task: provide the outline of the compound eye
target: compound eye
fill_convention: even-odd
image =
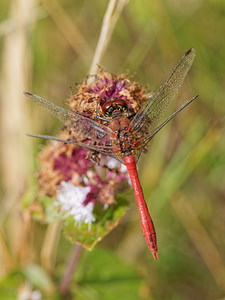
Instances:
[[[112,105],[114,101],[110,100],[110,101],[105,102],[102,107],[102,110],[105,115],[109,113],[107,112],[108,110]]]
[[[119,107],[123,107],[127,109],[128,109],[128,105],[126,101],[122,99],[117,98],[117,99],[114,100],[114,104],[115,102]]]

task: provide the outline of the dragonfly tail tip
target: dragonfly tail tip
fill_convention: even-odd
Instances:
[[[158,258],[158,254],[159,253],[155,252],[153,253],[152,253],[155,260],[159,259]]]

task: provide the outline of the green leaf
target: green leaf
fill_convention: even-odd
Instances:
[[[92,250],[95,245],[99,242],[114,228],[118,225],[120,220],[124,215],[128,206],[128,202],[126,200],[124,195],[118,195],[116,199],[116,204],[108,206],[108,208],[105,208],[101,205],[95,205],[95,213],[94,213],[96,221],[90,225],[82,223],[76,224],[72,216],[65,217],[63,214],[59,213],[55,204],[55,199],[45,196],[38,196],[37,190],[37,186],[35,184],[30,187],[24,195],[22,202],[22,207],[25,209],[30,209],[31,214],[33,218],[37,220],[48,224],[55,221],[62,221],[63,225],[63,230],[66,237],[68,239],[73,243],[78,243],[82,245],[89,250]]]
[[[63,227],[66,238],[70,240],[73,243],[78,243],[89,250],[92,250],[94,246],[104,238],[111,230],[117,226],[120,220],[124,215],[126,211],[128,204],[124,197],[119,196],[121,197],[117,197],[117,204],[110,206],[106,209],[102,207],[95,216],[97,220],[90,225],[86,224],[82,223],[83,224],[76,224],[74,220],[71,216],[67,217],[63,222]]]
[[[145,286],[146,282],[132,267],[127,265],[116,256],[114,252],[97,247],[96,246],[95,251],[90,253],[86,252],[83,256],[74,276],[74,281],[77,285],[71,284],[74,299],[81,300],[91,299],[93,300],[102,299],[106,300],[125,299],[133,300],[136,299],[143,299],[140,294],[140,289]]]

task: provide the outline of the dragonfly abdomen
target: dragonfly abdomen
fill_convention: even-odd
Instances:
[[[139,180],[136,165],[135,157],[132,155],[124,157],[124,162],[127,168],[130,177],[134,192],[139,212],[141,225],[144,237],[149,248],[152,253],[154,258],[156,259],[158,258],[157,247],[156,234],[153,222],[147,207]]]

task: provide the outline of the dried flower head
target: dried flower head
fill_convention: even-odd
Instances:
[[[122,74],[118,76],[114,74],[107,72],[100,68],[99,73],[95,75],[93,83],[89,84],[87,83],[87,79],[82,82],[77,88],[77,93],[68,99],[68,104],[70,108],[73,112],[77,112],[86,116],[90,116],[96,120],[96,100],[101,106],[107,101],[112,98],[120,98],[126,100],[130,108],[131,108],[136,112],[140,108],[142,104],[147,98],[145,92],[145,88],[141,87],[137,82],[132,82],[126,74]]]

